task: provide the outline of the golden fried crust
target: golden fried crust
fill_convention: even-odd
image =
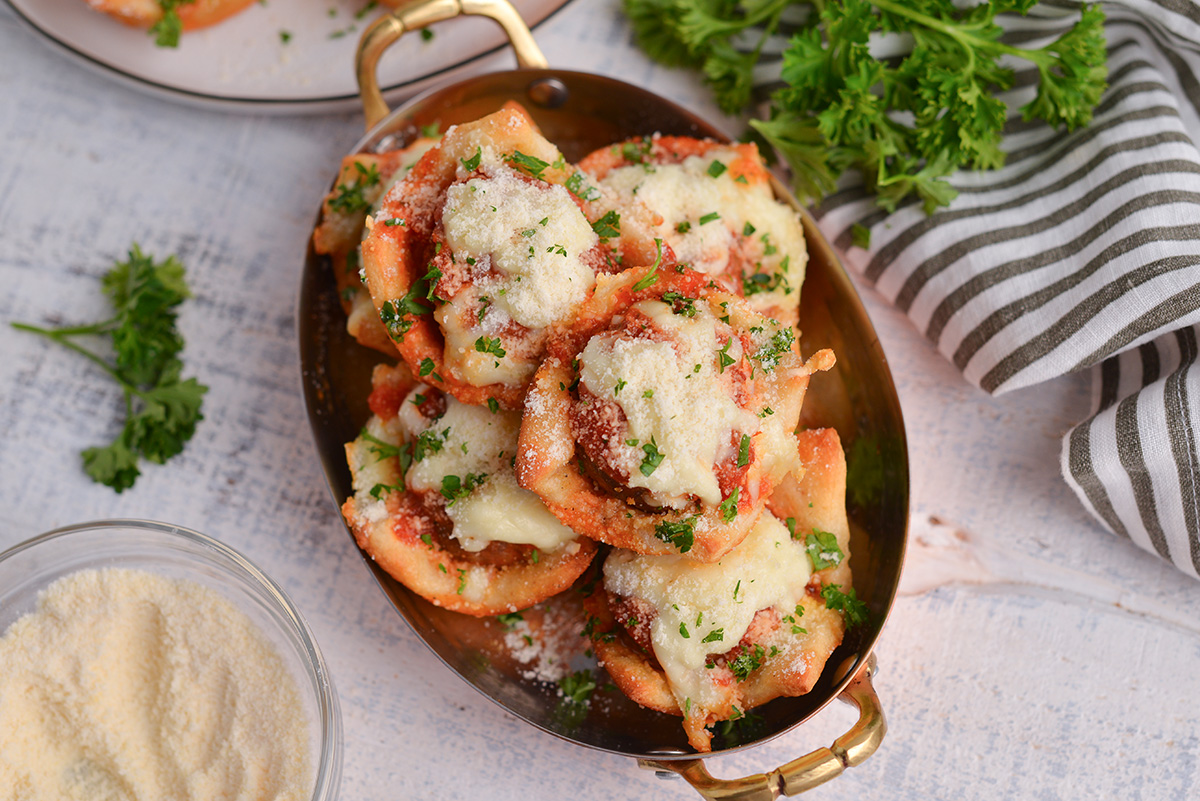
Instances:
[[[843,639],[845,627],[841,613],[826,608],[820,592],[825,584],[840,584],[846,590],[850,584],[848,523],[844,503],[846,465],[837,434],[833,429],[803,431],[797,435],[800,458],[807,469],[799,480],[789,476],[767,504],[777,516],[793,518],[797,534],[815,529],[834,533],[845,556],[839,565],[813,573],[801,603],[804,612],[793,621],[781,620],[774,610],[760,610],[748,634],[730,653],[717,658],[718,667],[711,669],[712,678],[727,691],[721,709],[692,709],[683,722],[691,745],[702,753],[711,749],[709,726],[728,718],[734,706],[743,713],[776,698],[803,695],[813,688],[830,656]],[[589,631],[597,658],[610,674],[615,684],[635,702],[658,711],[683,716],[666,677],[654,657],[634,641],[612,613],[613,598],[600,586],[584,603],[593,620]],[[725,667],[732,655],[757,646],[777,655],[766,659],[742,681],[736,681]]]
[[[432,603],[457,612],[479,616],[495,615],[528,607],[568,588],[590,563],[598,548],[594,542],[581,537],[556,550],[539,553],[533,546],[494,542],[479,552],[465,552],[451,539],[449,522],[435,493],[404,492],[399,455],[384,453],[389,445],[398,451],[403,443],[391,426],[406,395],[418,384],[405,365],[379,365],[375,367],[369,405],[375,414],[368,426],[378,433],[375,443],[362,436],[346,445],[347,462],[351,470],[356,494],[344,502],[342,512],[360,547],[394,578]]]
[[[348,499],[342,507],[343,514],[353,531],[357,543],[390,575],[410,589],[433,603],[453,611],[475,616],[490,616],[524,609],[567,589],[588,566],[596,552],[596,544],[583,537],[555,552],[541,554],[536,563],[526,556],[521,561],[502,565],[483,564],[455,555],[434,538],[435,526],[422,512],[419,505],[409,502],[397,492],[387,501],[388,517],[374,523],[359,513],[355,498]],[[347,445],[348,460],[353,465],[358,457],[351,449],[357,446]],[[422,534],[431,538],[430,545],[421,540]]]
[[[659,269],[659,279],[646,289],[633,289],[652,270],[648,267],[629,270],[617,276],[599,276],[594,296],[582,305],[574,325],[554,331],[547,345],[547,358],[537,373],[526,400],[517,453],[517,477],[521,485],[536,492],[563,523],[585,536],[642,554],[659,555],[679,553],[675,546],[656,535],[656,525],[681,519],[679,511],[649,512],[601,489],[580,467],[576,449],[577,437],[570,415],[576,374],[571,364],[593,335],[609,329],[612,321],[637,301],[662,298],[664,293],[675,292],[719,305],[725,303],[735,330],[760,324],[762,319],[729,294],[710,289],[708,277],[689,270]],[[737,517],[728,522],[719,508],[699,504],[692,548],[685,555],[702,562],[715,562],[744,538],[757,520],[774,485],[794,464],[790,454],[769,461],[756,441],[753,457],[741,476]],[[797,422],[810,373],[833,366],[832,353],[823,351],[805,364],[795,352],[786,353],[773,373],[760,372],[751,384],[754,395],[745,408],[773,407],[773,423],[788,431]]]
[[[347,316],[347,331],[361,344],[394,357],[397,353],[360,278],[356,251],[363,233],[368,207],[376,202],[393,176],[410,162],[414,155],[432,146],[434,140],[422,137],[404,149],[378,154],[362,153],[344,157],[334,187],[323,200],[321,219],[313,234],[313,247],[316,252],[329,257],[336,283],[339,299]],[[335,202],[345,188],[360,192],[364,207],[352,209],[339,208]]]
[[[781,520],[794,519],[796,536],[806,536],[815,529],[834,534],[844,557],[840,564],[814,573],[814,578],[822,585],[842,585],[848,589],[851,584],[849,525],[845,507],[847,465],[839,436],[834,428],[802,430],[796,434],[798,457],[805,472],[790,474],[781,481],[768,501],[768,507]]]
[[[439,145],[426,153],[400,185],[385,198],[379,218],[403,218],[407,224],[394,226],[374,225],[362,245],[363,265],[368,290],[379,313],[396,321],[387,329],[403,359],[416,371],[426,364],[425,375],[462,402],[479,406],[494,398],[504,409],[521,409],[527,385],[496,383],[475,386],[452,374],[445,365],[445,337],[433,315],[400,308],[400,303],[427,274],[431,261],[440,250],[441,204],[462,163],[471,159],[482,144],[503,153],[520,152],[551,164],[541,173],[546,183],[563,184],[574,170],[552,164],[559,160],[558,150],[540,135],[525,111],[516,104],[508,104],[501,111],[450,129]],[[435,302],[427,297],[417,298],[419,304],[432,312]]]

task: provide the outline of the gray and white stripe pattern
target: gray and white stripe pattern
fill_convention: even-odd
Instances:
[[[1069,133],[1012,118],[1005,134],[1006,166],[993,172],[960,172],[950,180],[960,193],[950,207],[927,217],[915,201],[891,214],[880,211],[862,188],[848,181],[816,209],[821,228],[846,255],[848,266],[904,311],[966,378],[992,394],[1044,382],[1072,371],[1091,370],[1095,383],[1093,416],[1076,426],[1063,441],[1063,474],[1088,509],[1106,526],[1200,578],[1200,300],[1200,4],[1192,0],[1126,0],[1106,4],[1110,83],[1089,127]],[[1079,4],[1050,0],[1036,7],[1029,17],[1006,22],[1007,36],[1036,47],[1072,24]],[[1021,72],[1005,99],[1013,111],[1033,97],[1036,70]],[[871,229],[870,250],[852,247],[851,228],[856,222]]]

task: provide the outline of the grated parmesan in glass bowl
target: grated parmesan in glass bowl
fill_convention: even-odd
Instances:
[[[134,799],[273,799],[277,801],[330,801],[337,797],[342,767],[342,731],[338,699],[321,653],[306,622],[282,589],[244,556],[206,535],[173,525],[139,520],[108,520],[61,528],[32,538],[0,554],[0,716],[0,786],[21,787],[21,798],[33,801],[71,797],[118,797]]]

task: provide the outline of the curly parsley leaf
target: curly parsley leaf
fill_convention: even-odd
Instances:
[[[201,409],[206,387],[193,378],[181,379],[182,363],[178,356],[185,344],[176,326],[176,309],[189,295],[182,264],[173,256],[157,263],[134,243],[125,262],[118,262],[101,280],[101,287],[113,306],[115,316],[99,323],[51,329],[13,322],[16,329],[39,334],[88,358],[118,383],[123,390],[126,415],[120,434],[108,446],[87,448],[82,453],[84,471],[96,481],[121,492],[133,486],[140,473],[138,463],[141,458],[160,464],[181,452],[202,418]],[[114,354],[112,363],[74,341],[81,336],[108,337]]]
[[[1027,14],[1036,0],[992,0],[964,5],[945,0],[846,0],[812,3],[783,0],[622,0],[640,46],[660,63],[700,69],[724,112],[740,113],[755,100],[751,91],[763,44],[778,28],[786,8],[795,31],[782,51],[781,87],[771,95],[768,119],[751,121],[753,128],[791,167],[796,193],[816,201],[832,191],[843,170],[857,168],[882,207],[890,211],[914,194],[929,213],[957,196],[945,178],[959,168],[992,169],[1003,165],[1005,155],[999,145],[1008,110],[996,94],[1013,86],[1013,63],[1028,62],[1038,69],[1036,97],[1021,108],[1022,116],[1071,129],[1087,124],[1107,82],[1104,13],[1098,5],[1084,5],[1073,27],[1040,48],[1020,47],[1000,41],[1004,30],[995,20],[999,13]],[[870,52],[873,39],[899,33],[912,49],[897,57],[877,57]]]

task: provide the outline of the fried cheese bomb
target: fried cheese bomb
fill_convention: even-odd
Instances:
[[[329,257],[337,283],[338,295],[347,317],[347,331],[361,344],[392,356],[397,352],[360,277],[359,244],[366,234],[365,224],[368,213],[378,216],[380,202],[393,185],[402,178],[425,153],[437,144],[437,138],[422,136],[405,148],[379,154],[361,153],[344,157],[335,186],[323,200],[321,220],[313,235],[313,247],[316,252]]]
[[[185,0],[174,7],[185,32],[213,25],[242,11],[252,4],[254,0]],[[87,0],[89,7],[106,14],[129,26],[143,28],[149,28],[160,21],[164,14],[164,4],[158,0]]]
[[[793,436],[811,372],[831,368],[834,354],[823,350],[805,363],[797,352],[792,330],[753,311],[742,299],[721,290],[711,278],[661,258],[654,265],[598,278],[594,296],[581,306],[575,324],[556,328],[526,399],[516,463],[520,485],[536,492],[560,521],[585,536],[643,554],[684,554],[689,561],[713,562],[721,558],[750,532],[775,484],[795,466],[796,454]]]
[[[406,363],[423,377],[434,375],[437,385],[464,403],[481,404],[492,398],[506,409],[520,409],[528,383],[543,358],[547,326],[572,317],[591,291],[598,271],[611,268],[610,252],[580,208],[583,202],[573,191],[584,191],[578,175],[518,107],[506,109],[451,129],[386,196],[362,249],[365,280],[380,316]]]
[[[754,144],[727,144],[685,137],[654,136],[648,139],[635,139],[595,151],[582,160],[579,167],[596,179],[601,195],[592,214],[620,213],[620,245],[631,252],[654,252],[654,240],[660,240],[676,261],[712,277],[726,290],[746,297],[755,310],[794,327],[797,323],[800,292],[808,257],[802,226],[795,211],[775,198],[764,164]]]
[[[465,405],[436,388],[415,381],[405,367],[376,366],[369,404],[374,414],[360,436],[346,447],[355,493],[341,508],[360,546],[393,577],[433,603],[454,611],[482,617],[524,609],[566,589],[589,565],[598,548],[593,541],[578,537],[551,514],[534,494],[518,486],[512,469],[520,415],[494,407]]]
[[[845,508],[845,461],[836,432],[830,429],[799,432],[799,455],[806,470],[794,472],[770,500],[771,512],[763,513],[745,540],[715,564],[699,564],[678,556],[645,556],[614,549],[604,564],[602,585],[585,603],[591,618],[587,627],[598,658],[622,692],[644,707],[682,716],[689,743],[699,752],[711,751],[711,726],[722,720],[737,720],[749,710],[778,697],[809,693],[846,630],[842,614],[829,599],[837,591],[850,592],[849,531]]]

